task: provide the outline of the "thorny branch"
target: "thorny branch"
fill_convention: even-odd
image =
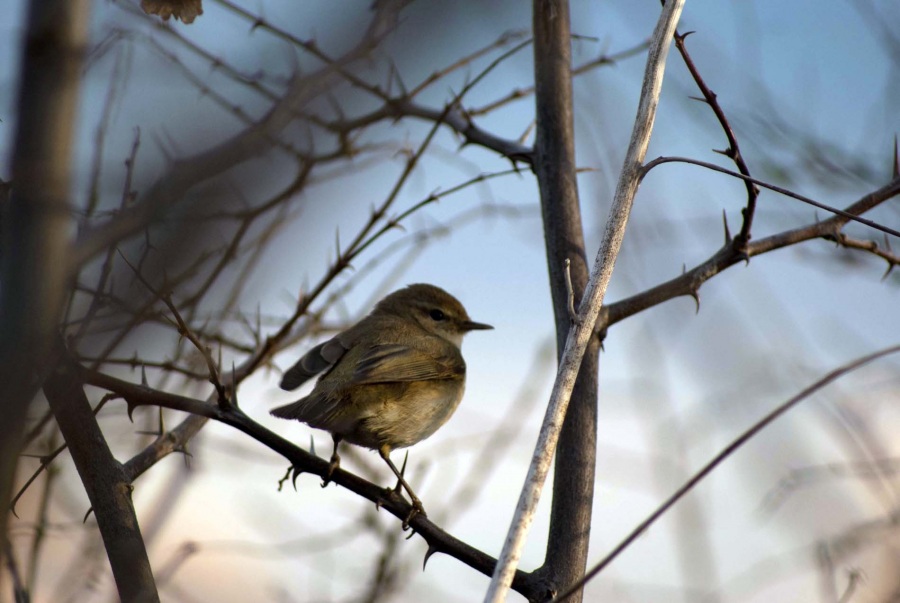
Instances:
[[[603,333],[610,326],[644,310],[680,296],[689,296],[695,299],[699,305],[699,290],[702,284],[720,272],[749,258],[814,239],[839,240],[843,226],[850,220],[843,214],[855,216],[866,212],[900,194],[900,178],[895,178],[892,182],[864,196],[844,209],[840,215],[802,227],[785,231],[750,242],[742,252],[737,251],[733,246],[727,243],[704,262],[670,280],[628,298],[604,306],[597,322],[597,331]],[[891,266],[896,265],[896,255],[887,258]]]
[[[750,173],[740,149],[738,141],[728,120],[718,101],[716,94],[709,88],[703,79],[686,48],[685,41],[690,33],[680,34],[676,31],[674,37],[675,45],[698,87],[703,95],[703,100],[709,105],[720,125],[728,141],[728,147],[723,151],[718,151],[732,160],[742,175],[749,177]],[[739,249],[743,248],[751,238],[751,231],[759,190],[751,180],[744,180],[747,193],[747,202],[745,207],[742,211],[743,221],[741,229],[734,240],[734,245]]]
[[[393,28],[406,1],[399,0],[392,2],[378,2],[366,34],[358,44],[339,59],[333,60],[321,53],[313,43],[303,41],[290,36],[289,41],[315,54],[325,62],[326,66],[314,73],[296,80],[288,91],[259,122],[241,131],[214,147],[190,157],[174,161],[169,170],[146,191],[139,202],[120,212],[106,223],[83,231],[80,235],[72,257],[71,268],[75,270],[97,254],[122,239],[142,230],[173,203],[178,201],[193,187],[267,150],[275,136],[294,120],[297,110],[323,94],[344,78],[372,91],[378,89],[361,82],[346,69],[348,65],[368,55]],[[256,19],[254,26],[273,29],[261,20]]]
[[[189,173],[190,161],[174,163],[168,177],[173,177],[176,185],[166,188],[159,183],[137,204],[152,208],[148,214],[134,211],[136,196],[131,183],[140,137],[137,133],[126,167],[126,179],[119,210],[103,228],[87,229],[81,240],[79,262],[106,249],[106,256],[95,287],[80,285],[74,290],[93,295],[87,314],[70,323],[79,327],[72,343],[77,343],[110,304],[130,311],[132,321],[112,327],[120,333],[102,353],[85,358],[95,367],[114,364],[156,368],[165,373],[178,372],[195,379],[205,376],[179,366],[177,356],[166,362],[109,357],[129,332],[142,323],[172,324],[169,319],[153,309],[161,298],[175,317],[176,325],[203,357],[220,402],[249,374],[270,362],[274,353],[317,329],[322,316],[365,271],[359,269],[348,282],[324,296],[337,277],[374,242],[414,212],[451,193],[489,178],[519,172],[514,168],[506,172],[479,176],[458,186],[431,195],[397,215],[389,216],[389,209],[438,128],[446,126],[469,144],[479,145],[513,161],[534,165],[532,147],[499,137],[473,123],[472,119],[531,93],[531,88],[518,90],[480,108],[465,109],[461,103],[464,93],[488,73],[490,66],[441,110],[415,102],[414,97],[436,80],[519,38],[515,35],[507,36],[432,74],[410,91],[392,95],[389,90],[365,81],[348,69],[355,53],[336,59],[325,56],[314,42],[303,41],[244,11],[243,15],[257,26],[315,54],[326,64],[317,93],[326,94],[330,84],[324,80],[329,70],[380,100],[380,107],[362,116],[329,120],[304,112],[304,91],[298,87],[282,95],[206,53],[205,58],[215,67],[279,105],[257,123],[243,109],[205,87],[201,79],[161,45],[156,50],[183,70],[186,78],[247,125],[246,136],[259,135],[266,145],[273,145],[293,155],[299,163],[297,180],[280,194],[255,207],[205,217],[232,220],[239,226],[225,247],[200,254],[192,264],[168,282],[167,292],[185,285],[215,259],[214,265],[199,287],[176,306],[170,296],[159,295],[135,310],[114,293],[111,272],[114,240],[145,229],[149,216],[202,180]],[[251,345],[193,323],[200,302],[236,257],[249,249],[256,257],[284,221],[290,199],[305,186],[313,168],[327,162],[348,158],[369,147],[354,144],[353,134],[380,121],[411,117],[434,124],[424,143],[411,155],[394,189],[350,244],[338,250],[337,257],[317,285],[298,297],[294,311],[276,334],[264,339],[259,323],[245,322],[256,339]],[[887,261],[886,277],[899,262],[886,237],[884,245],[849,237],[840,230],[852,219],[886,230],[875,222],[857,219],[859,215],[898,194],[898,179],[824,221],[748,243],[756,199],[756,184],[780,190],[750,177],[730,127],[713,94],[698,75],[683,44],[685,36],[676,36],[676,44],[725,131],[730,147],[724,152],[737,164],[740,174],[705,165],[743,178],[748,190],[743,226],[731,249],[727,245],[704,263],[669,282],[603,308],[596,326],[599,330],[647,308],[683,294],[697,298],[700,285],[719,272],[750,257],[815,238],[830,240],[846,248],[866,251]],[[187,454],[188,443],[210,417],[234,426],[278,452],[312,473],[323,470],[318,460],[288,443],[279,443],[237,408],[163,394],[162,389],[104,380],[107,387],[127,391],[129,408],[150,404],[197,413],[170,431],[161,428],[159,437],[123,466],[130,482],[173,451]],[[338,148],[318,154],[303,152],[278,139],[277,120],[303,119],[340,137]],[[429,554],[445,551],[489,576],[495,561],[459,541],[421,517],[412,525],[429,544]],[[371,500],[381,501],[389,511],[402,519],[409,513],[401,501],[387,500],[382,489],[342,471],[338,483]],[[211,341],[250,356],[233,375],[220,376],[207,346]],[[616,54],[601,57],[574,69],[574,74],[642,52],[646,43]],[[527,597],[544,594],[528,575],[518,571],[512,586]],[[40,467],[18,493],[12,505],[62,450],[61,446],[41,459]],[[271,218],[263,233],[248,245],[243,245],[255,218]],[[241,157],[230,157],[223,147],[195,160],[239,162]],[[199,55],[205,52],[168,26],[159,27]],[[368,48],[377,45],[385,31],[372,24]],[[50,419],[48,413],[28,437],[30,442]],[[492,63],[491,67],[526,45],[525,41]],[[232,308],[240,289],[236,286],[226,307]],[[100,218],[92,201],[86,217]],[[102,381],[105,376],[91,368],[84,371]],[[118,395],[108,394],[93,412]],[[227,1],[221,4],[240,12],[244,10]],[[150,235],[148,231],[145,252],[150,254]],[[106,101],[111,104],[114,92],[111,87]],[[663,157],[655,163],[681,159]],[[242,270],[252,270],[252,260]],[[311,306],[324,297],[319,308]],[[362,43],[354,52],[362,53]]]
[[[239,430],[287,459],[294,466],[293,480],[301,473],[311,473],[324,478],[329,471],[328,462],[300,448],[257,423],[241,411],[237,406],[223,407],[199,400],[165,392],[123,381],[100,372],[82,368],[81,376],[86,383],[113,392],[125,400],[130,410],[145,405],[159,406],[193,414],[197,416],[216,420]],[[411,529],[420,535],[429,545],[429,556],[437,551],[454,557],[486,575],[490,575],[496,560],[446,533],[421,514],[417,514],[410,522]],[[411,506],[394,490],[380,487],[342,469],[337,469],[331,475],[330,480],[377,504],[401,520],[410,516]],[[531,598],[541,592],[536,581],[529,581],[526,573],[518,571],[512,587],[525,596]],[[136,471],[126,466],[126,472],[132,474]]]

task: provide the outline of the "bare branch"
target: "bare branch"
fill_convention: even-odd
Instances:
[[[28,5],[19,70],[16,122],[11,161],[12,187],[0,186],[0,225],[0,284],[0,390],[4,391],[3,418],[0,424],[0,555],[5,555],[7,536],[7,513],[25,421],[27,407],[39,388],[38,372],[43,370],[50,355],[52,339],[64,306],[67,277],[65,267],[72,223],[68,211],[73,147],[84,51],[88,38],[89,4],[87,0],[48,0]]]
[[[741,153],[738,141],[728,120],[718,101],[717,96],[705,83],[686,48],[685,41],[689,33],[681,35],[676,31],[674,38],[675,44],[695,82],[700,89],[705,100],[715,115],[728,141],[728,146],[723,154],[730,158],[734,162],[740,173],[746,176],[750,176],[749,169]],[[752,181],[744,180],[747,192],[747,203],[743,211],[743,223],[738,235],[734,238],[734,243],[739,249],[744,247],[751,237],[751,230],[759,191]]]
[[[214,404],[129,383],[96,371],[80,368],[79,373],[85,382],[120,395],[131,408],[148,405],[164,407],[195,414],[193,423],[199,427],[206,421],[200,419],[214,419],[237,429],[284,457],[293,465],[295,473],[311,473],[324,478],[330,471],[327,461],[311,454],[252,420],[235,406],[224,408]],[[441,529],[421,514],[415,514],[409,525],[436,551],[450,555],[486,575],[490,574],[497,562],[490,556],[464,543]],[[398,494],[363,479],[342,469],[336,469],[330,475],[331,481],[375,503],[401,520],[408,518],[412,507]],[[540,581],[519,570],[513,582],[513,588],[530,599],[546,596]],[[130,462],[126,467],[127,476],[135,476],[153,464],[153,451],[148,451],[146,460]],[[167,435],[158,439],[157,451],[170,447],[175,439]]]
[[[732,245],[725,245],[704,262],[672,279],[633,296],[604,306],[595,328],[601,332],[611,325],[648,308],[677,297],[687,295],[694,296],[702,284],[725,269],[749,258],[817,238],[837,240],[844,225],[849,221],[844,215],[859,215],[900,194],[900,177],[890,183],[864,196],[828,220],[818,221],[806,226],[782,232],[749,243],[743,252],[736,251]]]
[[[328,64],[317,72],[296,80],[291,88],[260,122],[248,127],[216,146],[192,156],[174,161],[167,173],[159,178],[142,197],[140,201],[105,223],[82,232],[72,256],[69,268],[73,270],[112,244],[143,229],[172,204],[177,202],[193,187],[267,150],[273,138],[294,119],[298,110],[315,98],[325,93],[348,74],[345,66],[367,55],[384,37],[393,25],[405,1],[378,2],[368,31],[359,44],[339,59],[333,60],[321,56]],[[266,25],[234,5],[223,3],[262,27]],[[292,37],[291,42],[304,44]]]
[[[122,255],[123,259],[143,285],[162,301],[167,306],[174,317],[179,335],[187,338],[200,354],[206,363],[210,382],[214,387],[218,396],[219,405],[230,405],[230,399],[219,377],[219,370],[208,349],[187,324],[171,299],[170,295],[157,292],[133,265]]]
[[[55,369],[44,385],[44,390],[70,451],[94,510],[121,600],[131,602],[146,602],[159,601],[150,564],[131,499],[131,486],[121,466],[112,455],[100,430],[83,389],[77,366],[69,360],[60,344]]]
[[[784,188],[722,167],[708,162],[682,157],[660,157],[647,163],[643,168],[643,176],[655,167],[667,163],[685,163],[699,166],[744,180],[776,192],[791,198],[827,211],[843,218],[847,221],[854,221],[900,238],[900,231],[896,230],[861,217],[855,213],[841,210],[819,202]],[[892,183],[900,191],[900,178],[895,178]]]
[[[595,263],[578,311],[578,319],[569,334],[550,401],[529,471],[485,601],[492,603],[503,601],[522,551],[526,535],[534,516],[578,371],[593,330],[622,240],[632,204],[642,174],[641,165],[648,146],[656,111],[669,44],[684,4],[683,0],[670,0],[664,6],[652,38],[637,116],[609,218]]]
[[[841,377],[875,360],[900,351],[900,346],[893,346],[860,358],[832,371],[777,407],[753,425],[732,442],[703,467],[641,523],[618,545],[589,571],[578,584],[574,585],[555,598],[552,603],[561,603],[605,568],[678,501],[725,460],[748,441],[789,410],[819,390]]]

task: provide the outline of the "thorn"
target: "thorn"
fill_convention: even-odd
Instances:
[[[895,265],[892,261],[888,260],[888,266],[886,270],[881,278],[881,282],[882,281],[886,280],[893,270],[895,266]]]
[[[707,103],[707,102],[706,98],[702,97],[693,96],[689,96],[687,97],[691,100]]]
[[[138,406],[134,404],[127,400],[126,399],[126,404],[128,417],[131,423],[135,422],[134,421],[133,416],[133,412],[137,407]]]
[[[686,265],[684,262],[682,265],[682,274],[685,274],[686,272]]]
[[[335,245],[337,256],[335,257],[340,258],[341,258],[341,248],[339,232],[339,228],[336,228],[335,235]]]
[[[566,258],[564,262],[564,269],[567,298],[567,309],[571,323],[573,324],[577,322],[577,316],[574,305],[574,292],[571,277],[571,263],[569,258]]]
[[[692,290],[690,294],[693,299],[694,299],[696,306],[696,313],[699,314],[700,308],[700,299],[699,294],[697,290]]]
[[[93,507],[90,507],[85,514],[83,518],[83,524],[86,523],[90,515],[91,515],[93,511]]]
[[[722,215],[725,235],[725,246],[730,245],[732,241],[732,238],[728,224],[726,211],[723,209]]]
[[[438,552],[437,548],[430,544],[429,545],[424,557],[422,569],[425,570],[428,561],[432,555]]]
[[[732,157],[734,153],[732,149],[728,148],[728,149],[712,149],[711,148],[712,152],[731,158]]]
[[[188,449],[187,443],[178,446],[174,448],[174,451],[182,454],[184,459],[185,467],[190,467],[190,459],[192,455]]]
[[[239,408],[237,389],[236,384],[236,370],[234,360],[232,362],[232,379],[231,383],[232,395],[232,399],[231,401],[234,408]],[[221,346],[220,351],[221,353]]]
[[[898,156],[898,138],[895,133],[894,142],[894,148],[893,165],[892,174],[894,179],[900,176],[900,156]]]
[[[296,482],[298,477],[303,473],[296,466],[291,466],[291,479],[294,490],[297,492],[297,486]]]
[[[404,539],[408,541],[417,533],[414,527],[411,527],[407,523],[407,527],[410,527],[410,532],[408,536]]]
[[[884,234],[884,246],[885,250],[889,253],[892,253],[892,250],[889,238],[888,238],[887,234]]]
[[[408,98],[408,90],[400,74],[399,70],[397,70],[395,65],[392,64],[392,68],[394,77],[397,83],[400,90],[400,94],[402,98]]]
[[[145,367],[142,363],[141,368],[141,385],[146,388],[149,388],[149,384],[146,373]]]
[[[405,477],[405,471],[407,466],[408,458],[408,453],[409,453],[408,449],[405,451],[404,460],[400,470],[400,474]]]
[[[309,451],[311,455],[316,456],[317,456],[315,449],[314,440],[312,435],[310,433],[310,442]]]

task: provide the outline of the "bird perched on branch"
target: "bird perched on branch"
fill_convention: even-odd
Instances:
[[[280,418],[295,419],[331,433],[335,445],[324,486],[340,463],[338,448],[341,441],[376,450],[389,466],[411,498],[414,513],[425,513],[421,502],[390,458],[392,449],[408,447],[430,436],[450,418],[464,394],[466,366],[460,351],[463,336],[470,331],[492,329],[490,325],[471,321],[462,303],[441,288],[426,284],[414,284],[392,293],[377,303],[371,313],[355,325],[313,348],[285,373],[280,385],[282,389],[293,390],[315,375],[322,373],[312,392],[298,401],[273,409],[270,414]]]

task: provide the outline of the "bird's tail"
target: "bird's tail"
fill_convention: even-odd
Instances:
[[[283,406],[277,407],[271,410],[270,414],[277,417],[287,419],[304,419],[306,414],[304,411],[306,404],[306,397],[300,400]]]

